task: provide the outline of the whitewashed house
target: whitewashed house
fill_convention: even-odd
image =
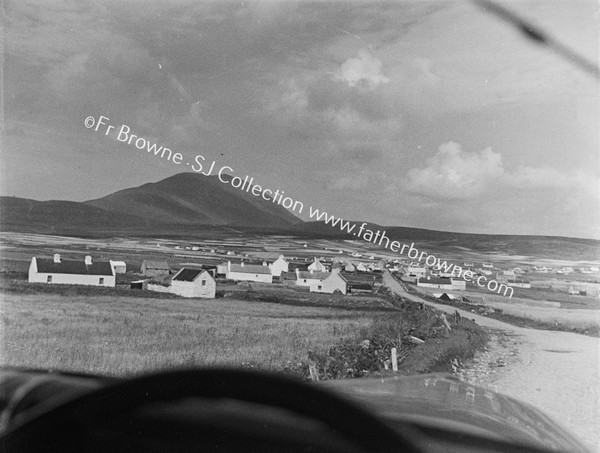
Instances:
[[[29,268],[28,281],[34,283],[63,284],[70,284],[115,287],[116,282],[115,273],[113,268],[109,262],[93,262],[92,257],[88,255],[82,260],[65,260],[61,258],[60,254],[54,254],[54,258],[43,258],[33,257]]]
[[[531,284],[529,281],[522,279],[517,278],[515,279],[509,279],[505,282],[508,286],[513,287],[525,288],[527,289],[531,288]]]
[[[150,291],[174,294],[182,297],[191,298],[216,298],[216,282],[209,272],[203,269],[181,268],[174,276],[168,275],[157,276],[146,283],[145,288]]]
[[[409,266],[407,270],[408,277],[409,276],[414,277],[421,278],[425,277],[427,271],[426,268],[418,266]]]
[[[500,281],[505,282],[509,280],[515,280],[517,276],[513,270],[506,270],[504,271],[496,274],[496,280]]]
[[[171,293],[184,297],[197,298],[215,298],[216,292],[216,282],[207,270],[197,269],[183,268],[171,279]]]
[[[284,255],[279,255],[279,257],[274,262],[269,265],[271,272],[273,276],[280,277],[282,272],[289,272],[289,264],[285,259]]]
[[[229,260],[226,276],[227,279],[238,281],[247,281],[267,283],[273,283],[273,276],[269,267],[265,265],[258,265],[246,264],[242,262],[239,264],[232,264]]]
[[[302,286],[309,287],[314,284],[319,284],[330,275],[326,272],[305,271],[301,271],[298,269],[296,269],[296,286]]]
[[[368,269],[366,264],[362,262],[354,263],[356,271],[361,272],[368,272]]]
[[[417,278],[417,287],[440,289],[447,290],[466,290],[466,282],[463,280],[455,280],[450,278],[444,277],[430,277],[426,278]]]
[[[308,266],[308,270],[310,271],[317,272],[326,272],[327,270],[326,266],[322,263],[315,257],[312,263]]]
[[[356,267],[355,266],[352,262],[347,262],[344,267],[344,271],[349,272],[354,272],[356,271]]]
[[[115,274],[122,274],[126,273],[126,263],[123,261],[119,261],[111,260],[109,261],[115,272]]]
[[[348,291],[348,282],[345,277],[341,274],[339,270],[332,270],[328,277],[321,282],[314,283],[310,285],[310,292],[327,293],[332,294],[337,291],[344,295],[346,295]]]

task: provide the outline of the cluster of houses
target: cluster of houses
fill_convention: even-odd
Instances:
[[[416,263],[403,264],[398,261],[389,262],[327,261],[315,258],[309,263],[286,259],[282,254],[273,262],[251,263],[240,260],[234,262],[230,259],[217,265],[189,266],[173,271],[166,260],[145,260],[140,267],[141,279],[130,282],[131,288],[174,294],[184,297],[215,298],[218,278],[234,282],[252,282],[270,284],[276,283],[307,288],[310,292],[323,293],[355,294],[361,292],[372,292],[381,282],[381,272],[384,268],[401,273],[401,280],[424,288],[445,291],[466,291],[466,282],[459,274],[460,269],[454,267],[450,273],[435,267],[425,267]],[[116,287],[116,275],[128,272],[125,261],[94,261],[90,255],[78,260],[64,259],[57,253],[52,258],[32,257],[29,269],[29,281],[37,283],[89,285],[111,287]],[[531,283],[524,278],[528,270],[517,268],[506,270],[498,270],[490,263],[484,263],[476,272],[472,263],[464,263],[463,269],[473,269],[476,275],[494,275],[490,269],[494,269],[496,280],[512,287],[531,288]],[[585,295],[585,288],[569,287],[568,293],[574,295]],[[571,271],[567,268],[563,268],[566,273]]]
[[[166,260],[145,260],[140,267],[141,279],[130,282],[130,288],[175,294],[183,297],[204,298],[214,298],[216,294],[216,279],[220,277],[234,282],[251,282],[271,284],[277,282],[286,285],[305,287],[311,292],[347,294],[361,292],[372,292],[375,286],[381,283],[380,264],[347,262],[324,263],[316,258],[306,266],[289,262],[282,254],[272,263],[253,264],[242,261],[235,263],[227,261],[215,266],[183,267],[174,273]],[[87,256],[82,260],[66,260],[56,253],[52,259],[33,257],[29,269],[29,281],[37,283],[88,285],[114,287],[116,283],[116,274],[126,272],[126,263],[122,261],[93,261],[91,256]]]

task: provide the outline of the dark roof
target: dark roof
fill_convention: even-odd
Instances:
[[[373,289],[373,285],[368,283],[350,283],[351,282],[348,283],[351,290],[371,290]]]
[[[365,273],[359,274],[349,273],[342,271],[341,275],[345,277],[348,282],[352,284],[354,283],[358,284],[363,283],[372,285],[377,282],[381,282],[382,278],[381,274]]]
[[[419,278],[418,283],[426,284],[445,285],[452,285],[452,281],[450,278],[446,277],[432,277],[428,278]]]
[[[195,280],[199,274],[200,274],[204,271],[201,269],[197,269],[183,268],[178,272],[176,276],[173,277],[173,280],[191,282]]]
[[[90,275],[98,275],[113,276],[113,271],[110,262],[95,262],[93,260],[91,265],[86,265],[83,259],[81,260],[66,260],[62,259],[59,263],[54,262],[54,259],[36,258],[38,272],[42,273],[65,274]]]

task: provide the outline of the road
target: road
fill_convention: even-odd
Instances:
[[[594,451],[600,452],[600,339],[568,332],[550,331],[522,328],[459,309],[460,315],[473,320],[483,327],[490,329],[492,337],[488,350],[479,354],[462,374],[464,379],[510,396],[538,407],[585,442]],[[456,308],[427,301],[406,291],[389,273],[384,272],[384,283],[395,293],[407,299],[427,305],[448,313],[454,313]]]

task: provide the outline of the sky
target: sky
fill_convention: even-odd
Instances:
[[[1,138],[0,187],[2,195],[35,199],[84,201],[190,170],[189,166],[173,164],[118,140],[118,128],[124,124],[147,142],[160,144],[191,159],[198,154],[266,187],[285,191],[289,197],[346,219],[458,232],[551,235],[600,239],[600,96],[598,80],[549,50],[525,39],[521,33],[471,1],[317,2],[266,1],[262,2],[142,1],[7,1],[2,10],[4,57],[2,72],[3,133]],[[589,60],[598,63],[600,16],[598,1],[577,0],[504,1],[500,3]],[[104,115],[115,128],[107,134],[85,126],[84,119]]]

